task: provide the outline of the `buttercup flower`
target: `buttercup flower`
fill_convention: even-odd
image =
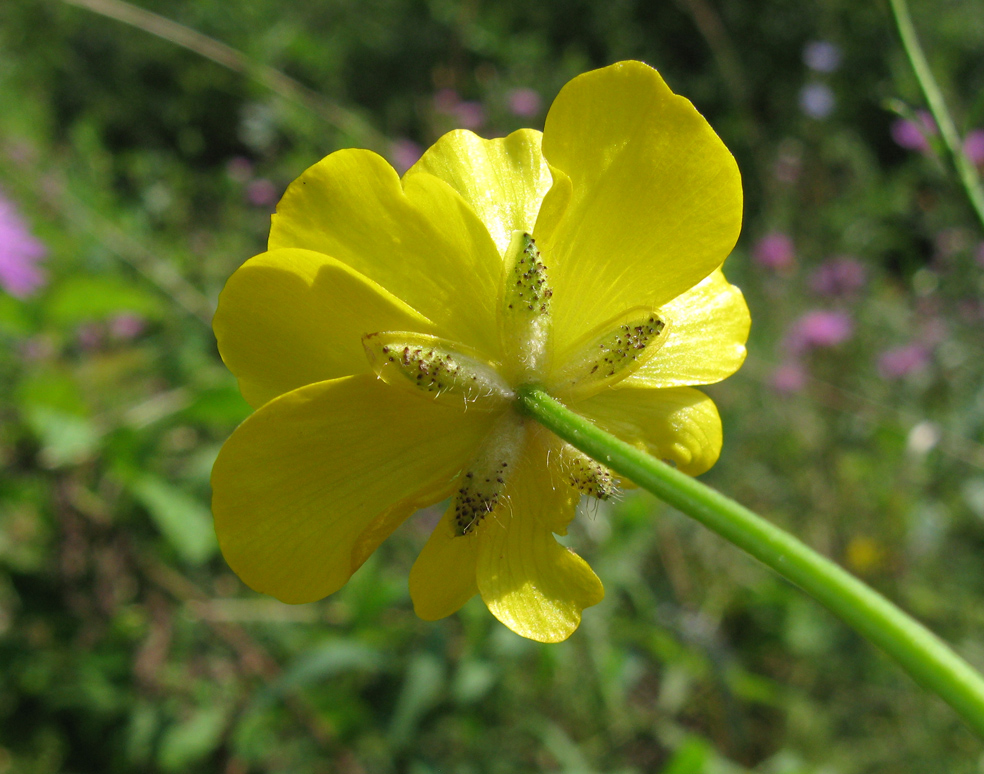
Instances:
[[[544,131],[523,130],[489,141],[461,129],[442,136],[402,178],[380,157],[366,150],[339,150],[309,169],[288,188],[273,218],[268,251],[246,262],[228,281],[213,322],[221,354],[255,411],[224,444],[213,469],[213,509],[219,543],[230,566],[253,588],[292,603],[315,601],[339,589],[386,537],[415,510],[450,498],[450,504],[410,572],[410,592],[416,612],[429,621],[450,615],[478,592],[494,615],[516,633],[540,641],[562,641],[577,627],[583,609],[603,599],[602,583],[581,558],[559,544],[582,493],[608,498],[618,482],[611,472],[516,412],[514,391],[523,384],[539,384],[599,426],[694,475],[707,471],[721,451],[721,423],[713,402],[691,386],[715,382],[733,373],[744,359],[749,317],[742,295],[719,269],[738,237],[742,207],[740,178],[734,159],[689,101],[672,93],[654,70],[638,62],[624,62],[577,77],[564,87],[549,111]]]

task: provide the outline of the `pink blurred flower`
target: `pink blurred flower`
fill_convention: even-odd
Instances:
[[[476,131],[486,123],[486,110],[480,101],[462,101],[457,91],[449,88],[444,88],[435,93],[433,100],[434,109],[440,113],[451,116],[455,119],[460,127]]]
[[[37,362],[54,358],[57,353],[57,349],[54,343],[50,337],[45,335],[36,335],[25,340],[21,343],[19,348],[21,357],[26,361]]]
[[[479,101],[464,101],[457,104],[453,111],[453,115],[457,118],[459,125],[463,128],[471,130],[476,130],[482,127],[486,121],[486,112],[484,106]]]
[[[963,150],[970,160],[975,166],[984,166],[984,129],[974,129],[967,134],[964,141]]]
[[[103,342],[104,334],[102,326],[95,322],[87,322],[79,325],[75,332],[76,340],[80,348],[84,351],[93,351],[99,349]]]
[[[785,234],[778,232],[773,232],[760,239],[753,247],[753,258],[760,265],[766,268],[777,270],[790,268],[794,264],[795,256],[792,240]]]
[[[899,379],[926,368],[929,364],[930,350],[923,344],[914,343],[885,350],[878,358],[878,371],[882,378],[888,380]]]
[[[251,181],[247,186],[246,191],[246,197],[251,204],[257,207],[269,207],[273,205],[278,201],[280,192],[276,185],[268,179],[263,178],[259,178]]]
[[[810,350],[837,346],[850,338],[853,332],[853,324],[849,315],[842,311],[812,310],[803,315],[794,323],[785,339],[785,345],[792,354],[801,354]]]
[[[401,175],[409,169],[422,156],[423,150],[418,144],[406,138],[399,138],[390,145],[389,153],[391,161],[396,169]]]
[[[253,165],[250,160],[242,156],[237,156],[230,159],[226,165],[226,172],[229,178],[235,182],[242,184],[247,182],[253,176]]]
[[[537,116],[540,112],[542,107],[542,100],[538,92],[530,88],[518,88],[510,90],[507,94],[507,102],[510,112],[519,117],[529,118]]]
[[[901,147],[923,153],[928,153],[931,147],[928,138],[938,135],[938,131],[935,121],[927,111],[918,111],[916,121],[905,119],[896,120],[891,126],[890,131],[893,140]]]
[[[146,324],[143,318],[138,315],[131,313],[122,313],[110,319],[108,324],[111,336],[116,339],[126,341],[134,339],[144,331]]]
[[[12,296],[23,298],[30,296],[46,284],[46,275],[38,265],[47,252],[46,247],[30,233],[27,226],[17,212],[13,204],[0,193],[0,287]]]
[[[798,362],[787,362],[777,367],[773,372],[770,379],[770,384],[773,390],[780,393],[787,394],[801,391],[806,386],[807,373],[803,365]]]
[[[433,97],[433,106],[436,111],[447,114],[452,114],[454,110],[460,102],[460,98],[458,94],[454,89],[448,88],[443,88],[436,92]]]
[[[810,287],[813,292],[822,296],[839,297],[852,294],[863,287],[867,278],[867,273],[863,264],[851,257],[843,256],[827,261],[814,271],[810,278]]]

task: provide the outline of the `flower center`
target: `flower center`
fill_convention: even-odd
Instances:
[[[668,322],[655,307],[634,307],[600,325],[561,352],[551,351],[551,310],[553,294],[547,268],[531,234],[516,231],[503,259],[503,281],[497,304],[501,362],[497,362],[460,343],[411,331],[385,331],[365,334],[363,344],[372,370],[386,383],[436,401],[457,405],[463,409],[498,413],[477,455],[463,468],[453,505],[455,534],[462,537],[472,533],[502,504],[507,483],[515,468],[527,436],[526,421],[509,408],[515,399],[515,385],[537,383],[562,400],[574,403],[620,382],[652,358],[667,338]],[[609,499],[617,487],[612,473],[602,465],[557,438],[555,460],[566,481],[578,491],[602,499]]]

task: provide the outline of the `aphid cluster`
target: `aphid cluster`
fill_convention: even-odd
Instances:
[[[665,322],[653,314],[644,320],[622,324],[598,343],[600,352],[596,361],[588,371],[592,376],[601,370],[604,377],[613,376],[629,362],[638,359],[653,340],[659,336],[665,327]]]
[[[553,291],[547,284],[547,270],[545,265],[540,259],[540,253],[536,248],[534,239],[529,234],[523,234],[525,245],[518,255],[513,271],[514,280],[507,305],[510,310],[515,308],[540,315],[548,314]]]
[[[399,363],[404,374],[416,382],[417,386],[425,392],[440,393],[459,383],[462,368],[453,355],[426,348],[406,346],[401,348],[386,345],[381,348],[382,353],[390,363]],[[473,375],[471,379],[477,382],[477,377]]]
[[[596,461],[578,452],[571,447],[573,453],[565,456],[564,462],[568,479],[571,485],[582,493],[604,501],[609,499],[616,493],[616,483],[610,470]]]
[[[454,504],[455,531],[458,536],[467,535],[481,523],[482,519],[494,510],[499,502],[501,492],[505,484],[508,463],[502,460],[492,470],[477,474],[472,470],[464,473],[463,484],[458,490]]]

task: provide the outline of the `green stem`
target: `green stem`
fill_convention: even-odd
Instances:
[[[984,189],[975,166],[963,151],[961,140],[920,44],[905,0],[889,0],[893,15],[906,53],[927,103],[939,129],[947,151],[970,202],[984,227]]]
[[[817,599],[838,616],[898,661],[919,683],[948,702],[978,734],[984,737],[984,679],[944,642],[881,595],[803,543],[736,502],[653,457],[603,431],[537,387],[529,386],[519,389],[518,408],[569,443],[733,543]]]

